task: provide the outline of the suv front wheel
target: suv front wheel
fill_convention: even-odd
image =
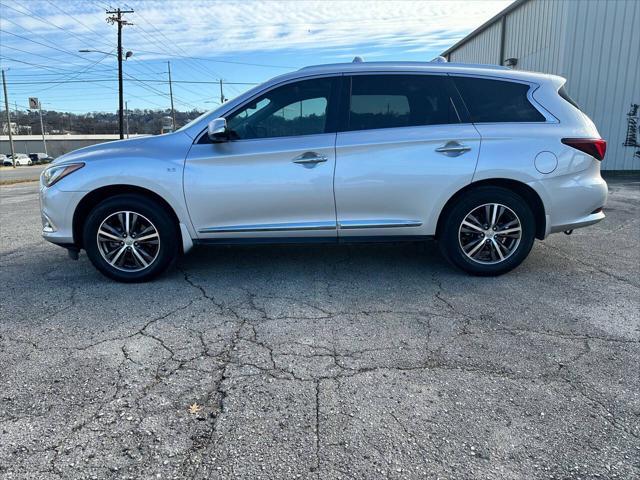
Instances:
[[[452,264],[471,274],[485,276],[500,275],[517,267],[527,256],[532,248],[535,237],[535,220],[531,208],[522,197],[510,190],[500,187],[479,187],[464,194],[448,211],[445,215],[439,242],[442,253]]]
[[[145,197],[138,195],[125,194],[108,198],[96,206],[89,215],[85,223],[83,233],[84,247],[90,260],[99,271],[108,277],[121,282],[138,282],[150,280],[165,271],[177,257],[179,253],[179,233],[174,221],[161,205]]]

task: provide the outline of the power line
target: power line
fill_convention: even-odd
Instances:
[[[136,52],[141,53],[151,54],[158,55],[168,55],[176,57],[192,59],[196,59],[202,61],[230,64],[234,64],[251,66],[272,68],[291,69],[295,69],[299,67],[279,65],[264,64],[247,62],[213,59],[204,57],[193,56],[189,55],[177,55],[160,52],[156,52],[144,50],[137,49]]]
[[[80,71],[2,56],[5,60],[40,69],[46,70],[53,73],[29,74],[30,78],[39,77],[47,81],[18,81],[10,83],[14,87],[37,85],[46,85],[48,86],[33,93],[46,91],[60,85],[84,83],[91,84],[99,84],[105,82],[112,82],[112,79],[100,78],[78,78],[87,73],[96,73],[112,71],[110,68],[94,70],[95,66],[106,59],[107,55],[85,66],[72,63],[64,64],[74,67],[79,67]],[[28,42],[87,61],[86,57],[82,56],[51,43],[49,39],[35,32],[29,32],[29,37],[6,30],[0,29],[4,33]],[[22,15],[33,18],[65,32],[85,42],[89,37],[94,45],[96,41],[86,34],[75,34],[21,5],[19,10],[0,1],[0,4]],[[142,75],[134,76],[127,73],[127,81],[134,81],[140,88],[166,98],[167,94],[158,90],[148,83],[163,84],[166,80],[148,79]],[[208,68],[200,63],[197,58],[192,59],[187,55],[179,55],[168,52],[164,54],[185,60],[185,65],[200,74],[202,72],[209,76]],[[178,80],[174,81],[182,89],[194,95],[201,96],[203,92],[197,92],[188,88],[185,84],[217,84],[218,81]],[[151,33],[141,27],[144,36],[152,41],[157,42],[158,35],[171,42],[171,40],[140,14],[141,19],[158,33]],[[91,32],[98,34],[98,32],[50,1],[45,0],[61,12],[64,13]],[[8,46],[9,49],[50,60],[52,57],[14,47]],[[129,67],[138,72],[138,66],[147,70],[154,75],[160,74],[154,71],[145,63],[136,63]],[[198,109],[195,105],[174,95],[179,103]],[[236,82],[227,82],[233,90],[233,84],[255,85],[254,83]],[[24,30],[22,26],[10,19],[5,19],[11,23]],[[175,46],[176,50],[186,53],[181,47]],[[42,38],[43,42],[33,38],[33,36]],[[127,95],[133,98],[144,98],[134,95]],[[229,61],[220,63],[243,63]]]
[[[73,73],[74,71],[57,67],[50,66],[38,64],[27,62],[9,57],[4,56],[0,56],[0,58],[19,63],[37,67],[54,71],[57,70]],[[60,75],[60,72],[56,72],[51,74],[46,75]]]
[[[153,91],[159,94],[159,95],[167,97],[170,94],[165,93],[146,83],[146,80],[137,79],[129,74],[126,75],[132,80],[138,82],[146,87],[147,90]],[[195,105],[180,98],[174,95],[175,100],[180,103],[184,105],[189,105],[196,108]],[[166,81],[161,83],[167,83]]]
[[[25,12],[17,9],[13,7],[0,2],[0,6],[1,5],[14,11],[27,16],[35,19],[52,26],[74,37],[79,39],[84,42],[88,40],[84,38],[68,29],[62,27],[39,15],[30,10],[22,4],[20,7],[27,11]],[[98,41],[98,43],[107,44],[103,41]],[[64,12],[66,14],[70,16],[68,13]],[[96,41],[92,39],[94,42]],[[111,44],[108,45],[111,46]]]
[[[25,37],[21,35],[10,32],[0,29],[2,31],[18,38],[49,48],[80,58],[84,61],[86,61],[86,58],[73,52],[63,49]],[[36,93],[43,91],[49,90],[49,89],[59,85],[71,83],[77,83],[73,80],[90,69],[91,67],[104,60],[105,56],[97,61],[89,64],[89,66],[72,76],[67,77],[63,80],[59,81],[48,87],[35,92]],[[96,81],[92,79],[88,79],[86,80],[77,80],[77,82],[85,82],[96,83]],[[29,82],[17,82],[13,85],[18,85],[22,84],[25,85]],[[124,102],[123,101],[123,97],[120,93],[120,103]],[[51,80],[39,83],[50,84]],[[156,93],[163,93],[154,89],[153,91]],[[20,26],[10,20],[8,20],[18,26]],[[148,102],[153,104],[158,105],[153,102]],[[38,83],[32,82],[33,85]],[[118,23],[119,27],[122,24]],[[24,12],[18,12],[24,14]],[[60,28],[54,24],[53,25]],[[135,98],[132,94],[131,96]],[[181,103],[186,103],[181,101]],[[118,12],[125,13],[120,11]],[[13,9],[17,11],[19,10]]]
[[[61,83],[80,83],[89,81],[92,82],[111,82],[115,80],[114,78],[92,78],[88,79],[68,80],[59,81]],[[129,79],[122,79],[126,81],[149,82],[167,84],[169,80],[155,79],[143,79],[137,78],[125,72]],[[221,80],[209,81],[183,80],[172,80],[172,83],[201,84],[213,84],[218,85]],[[28,81],[10,82],[9,85],[28,85],[47,84],[51,82],[51,80],[44,80],[40,81]],[[245,82],[230,82],[224,81],[224,85],[259,85],[259,83]],[[77,72],[81,74],[86,72]]]
[[[50,0],[46,0],[47,2],[66,15],[74,20],[78,23],[83,26],[88,30],[96,34],[97,35],[102,35],[102,34],[94,30],[83,22],[78,19],[66,11]]]
[[[210,73],[200,68],[194,68],[200,66],[197,64],[192,65],[189,60],[182,56],[173,54],[165,50],[165,54],[160,54],[165,56],[181,58],[186,62],[183,64],[194,72],[199,75],[205,74],[207,77],[210,76]],[[156,36],[156,38],[152,37],[149,32],[139,25],[140,32],[139,33],[154,44],[165,43]],[[140,50],[136,50],[137,52]]]
[[[94,66],[98,64],[108,57],[111,54],[106,54],[98,60],[92,63],[83,70],[73,75],[71,75],[66,79],[52,84],[46,88],[38,90],[33,93],[38,93],[49,90],[64,83],[68,83],[72,81],[82,74],[87,72]],[[80,81],[86,81],[84,80],[77,80]],[[50,81],[44,83],[50,83]]]
[[[28,55],[32,55],[35,57],[40,57],[48,60],[51,61],[51,56],[42,55],[38,53],[31,52],[27,50],[22,50],[21,48],[13,47],[10,45],[3,45],[2,48],[7,48],[10,50],[14,50],[18,52],[26,53]],[[76,63],[68,63],[64,65],[68,65],[72,67],[83,67],[86,65],[80,65]]]
[[[186,55],[189,54],[185,50],[170,39],[160,30],[152,23],[145,18],[139,11],[137,16],[168,42],[172,45],[175,50],[181,52]],[[221,77],[220,73],[213,71],[209,71],[206,66],[200,64],[197,60],[193,60],[194,64],[198,66],[203,70],[206,75],[212,73],[216,76]]]
[[[49,48],[59,51],[66,54],[72,55],[76,57],[80,58],[85,61],[88,60],[82,56],[61,48],[43,43],[18,34],[13,33],[0,28],[0,32],[11,35],[18,38]],[[9,19],[4,19],[7,20]]]

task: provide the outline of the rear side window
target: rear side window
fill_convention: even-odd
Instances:
[[[346,129],[351,131],[362,130],[459,123],[459,119],[449,95],[445,78],[431,75],[357,75],[352,77],[349,113]]]
[[[464,100],[474,123],[519,122],[545,122],[545,118],[530,102],[527,97],[529,85],[507,81],[466,77],[453,77],[454,81]]]

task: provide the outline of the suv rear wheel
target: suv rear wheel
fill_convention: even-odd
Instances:
[[[471,274],[486,276],[499,275],[507,272],[518,266],[527,256],[532,248],[535,237],[535,220],[531,209],[525,200],[515,193],[505,188],[485,186],[476,188],[463,195],[446,214],[439,243],[443,255],[454,265]]]
[[[99,271],[108,277],[121,282],[140,282],[150,280],[165,271],[177,257],[179,253],[179,235],[175,223],[162,206],[147,198],[139,195],[119,195],[104,200],[93,209],[86,220],[83,231],[84,247],[90,260]]]

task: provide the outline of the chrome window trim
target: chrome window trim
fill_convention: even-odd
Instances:
[[[373,68],[371,70],[359,71],[338,71],[298,76],[266,87],[233,108],[222,112],[219,116],[226,117],[234,113],[258,97],[278,87],[297,82],[317,78],[380,74],[399,75],[427,75],[478,78],[518,83],[528,85],[527,98],[531,103],[545,118],[545,122],[477,122],[476,125],[528,124],[534,125],[547,124],[559,124],[560,120],[550,113],[546,108],[533,98],[533,93],[540,88],[540,84],[507,76],[495,75],[486,75],[470,73],[439,71],[399,70],[377,70]],[[193,140],[193,145],[197,144],[206,133],[208,129],[204,128]],[[273,138],[295,138],[299,136],[289,136],[287,137],[270,137]],[[244,140],[232,140],[234,141],[263,140],[265,139],[246,139]],[[443,125],[464,125],[464,123]],[[474,125],[470,122],[465,124]]]

